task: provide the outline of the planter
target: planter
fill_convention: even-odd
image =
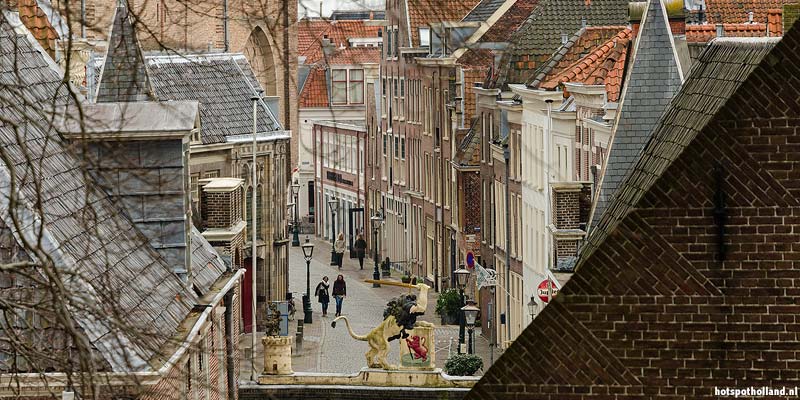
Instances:
[[[262,338],[264,351],[264,369],[263,373],[267,375],[285,375],[292,374],[292,360],[291,360],[293,337],[289,336],[266,336]]]
[[[401,282],[404,283],[411,283],[412,279],[411,278],[407,276],[403,276],[402,278],[401,276]]]
[[[441,325],[449,325],[458,324],[458,315],[442,314],[441,317]]]

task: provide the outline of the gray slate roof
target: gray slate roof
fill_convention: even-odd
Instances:
[[[587,241],[580,251],[577,269],[582,264],[639,202],[652,186],[702,130],[706,128],[728,101],[751,76],[753,72],[778,41],[776,38],[720,38],[710,43],[693,66],[684,84],[656,123],[651,136],[640,153],[631,163],[630,171],[620,182],[618,191],[602,216],[590,231]]]
[[[192,226],[191,234],[192,274],[191,278],[195,287],[199,289],[201,293],[207,293],[212,285],[226,270],[226,266],[218,252],[205,240],[199,230]]]
[[[30,239],[37,230],[36,218],[42,218],[45,231],[43,249],[62,274],[75,274],[75,278],[64,282],[75,304],[85,305],[87,311],[72,315],[92,343],[115,370],[140,370],[148,368],[145,362],[158,355],[159,350],[176,331],[177,326],[186,317],[197,300],[195,294],[187,290],[134,226],[91,181],[75,155],[48,122],[51,115],[41,112],[52,104],[63,106],[72,101],[57,66],[37,48],[30,36],[16,34],[6,14],[0,14],[0,89],[0,150],[8,161],[0,163],[0,204],[5,204],[11,191],[10,182],[15,182],[16,206],[10,210],[0,207],[0,216],[9,227],[13,215],[22,223],[14,233],[18,241],[23,237]],[[126,330],[111,326],[107,308],[111,304],[118,305],[118,311],[125,316]],[[36,206],[36,201],[41,202],[41,213]]]
[[[95,134],[124,133],[128,134],[162,132],[189,132],[194,129],[199,118],[197,101],[167,101],[165,102],[137,102],[82,104],[83,119],[74,118],[76,108],[60,121],[58,128],[62,133],[84,134],[88,135]]]
[[[671,37],[671,33],[664,8],[660,0],[651,0],[641,24],[634,51],[632,64],[624,85],[616,124],[609,148],[609,154],[598,189],[590,226],[597,222],[614,195],[623,178],[627,173],[651,135],[652,129],[676,92],[680,88],[683,78]]]
[[[141,52],[133,22],[134,17],[128,10],[126,1],[119,1],[115,14],[110,38],[98,89],[96,101],[100,103],[105,102],[128,102],[148,100],[155,100]]]
[[[536,70],[556,52],[562,44],[562,33],[571,36],[582,27],[583,18],[588,26],[623,25],[627,23],[627,10],[628,0],[540,0],[528,18],[509,38],[510,48],[502,60],[498,88],[508,84],[529,82]]]
[[[241,54],[210,54],[205,55],[171,56],[147,56],[147,62],[152,85],[158,97],[162,100],[195,100],[199,102],[202,125],[202,141],[207,144],[225,142],[226,136],[242,134],[252,134],[253,126],[253,107],[251,97],[257,94],[261,88],[245,56]],[[281,130],[281,126],[264,101],[259,101],[257,133]]]
[[[499,9],[506,0],[483,0],[474,7],[464,18],[463,21],[468,22],[484,22],[488,20],[491,15]]]

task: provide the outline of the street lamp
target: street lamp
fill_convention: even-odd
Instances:
[[[381,279],[379,268],[378,241],[378,232],[384,221],[384,219],[379,210],[375,215],[370,218],[372,223],[373,231],[374,262],[373,280],[377,282],[373,282],[373,287],[376,288],[381,286],[380,283],[376,283]]]
[[[299,209],[298,197],[300,186],[296,179],[291,186],[292,193],[294,197],[294,229],[292,242],[292,246],[295,247],[300,246],[299,233],[299,226],[298,207]]]
[[[462,307],[465,305],[465,300],[464,291],[469,281],[470,271],[462,267],[464,266],[460,264],[460,268],[454,272],[457,287],[458,287],[460,295],[460,303]],[[459,344],[458,353],[461,354],[465,341],[465,323],[463,309],[462,312],[459,316]]]
[[[468,326],[469,337],[468,342],[468,354],[474,354],[474,350],[473,335],[477,315],[480,310],[479,308],[475,306],[475,301],[470,300],[467,305],[461,308],[463,314],[465,319]]]
[[[336,214],[339,207],[338,198],[334,197],[328,200],[328,205],[332,215],[331,223],[332,233],[331,265],[337,265],[337,259],[335,250],[336,232]]]
[[[533,320],[536,313],[538,307],[536,302],[535,300],[535,296],[531,296],[530,300],[527,305],[528,306],[528,310],[531,317],[531,320]]]
[[[306,292],[303,297],[304,317],[304,323],[312,323],[312,313],[310,295],[310,263],[312,258],[314,246],[313,244],[309,242],[309,238],[307,236],[305,243],[302,244],[302,249],[303,253],[307,266],[307,283]]]

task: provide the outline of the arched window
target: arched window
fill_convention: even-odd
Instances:
[[[256,234],[258,239],[263,239],[263,234],[264,230],[263,219],[263,186],[259,184],[257,188],[256,199],[256,211],[257,215],[256,219],[257,225],[257,230]]]

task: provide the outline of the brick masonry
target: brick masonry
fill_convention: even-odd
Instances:
[[[352,386],[348,387],[342,386],[304,386],[288,387],[284,386],[276,387],[265,386],[256,388],[249,387],[240,389],[239,398],[243,400],[328,400],[384,400],[388,399],[397,400],[462,400],[468,392],[462,389],[426,389],[403,387],[368,387]]]
[[[554,303],[548,306],[488,372],[467,398],[471,399],[574,399],[595,398],[618,399],[713,399],[715,387],[745,388],[750,386],[799,387],[800,297],[800,250],[795,233],[800,229],[800,118],[800,82],[785,78],[800,75],[800,34],[786,36],[710,122],[659,177],[633,209],[582,264]],[[725,222],[721,225],[714,212],[721,191],[724,195]],[[722,232],[724,247],[718,244]],[[714,171],[719,165],[721,179]]]

